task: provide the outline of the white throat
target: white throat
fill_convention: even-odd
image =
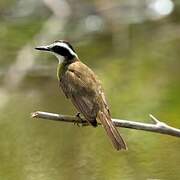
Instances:
[[[64,62],[65,58],[65,57],[62,56],[55,53],[53,53],[57,58],[58,59],[58,63],[61,64]]]

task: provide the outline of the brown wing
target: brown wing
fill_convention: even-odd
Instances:
[[[92,123],[97,120],[96,119],[97,114],[98,110],[98,107],[96,99],[96,88],[97,84],[95,81],[96,78],[92,77],[94,75],[92,71],[86,66],[83,63],[79,64],[69,67],[67,70],[62,76],[60,80],[60,85],[62,89],[66,96],[66,97],[70,98],[72,102],[79,112],[83,114],[86,119],[91,123]]]

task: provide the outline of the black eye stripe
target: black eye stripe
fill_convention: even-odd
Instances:
[[[60,45],[56,45],[52,47],[51,50],[53,52],[60,55],[65,57],[65,59],[73,59],[75,56],[76,55],[72,54],[71,50],[65,47],[59,46]]]
[[[68,56],[70,54],[69,50],[66,49],[66,48],[59,46],[55,46],[52,48],[53,52],[57,53],[63,56]]]

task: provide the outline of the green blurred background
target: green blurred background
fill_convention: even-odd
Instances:
[[[56,70],[57,60],[53,56],[35,51],[34,46],[46,44],[58,39],[66,39],[73,44],[81,60],[93,69],[98,75],[101,80],[106,93],[113,117],[117,118],[135,120],[145,122],[151,122],[147,115],[151,113],[161,120],[174,127],[180,127],[180,95],[180,0],[111,0],[86,1],[82,0],[0,0],[0,7],[0,120],[0,180],[65,180],[83,179],[94,180],[137,180],[180,180],[180,140],[174,137],[141,131],[121,129],[121,133],[128,144],[129,152],[116,152],[112,147],[102,128],[85,127],[81,128],[71,124],[33,119],[30,118],[30,113],[37,110],[73,115],[77,112],[59,89],[56,77]]]

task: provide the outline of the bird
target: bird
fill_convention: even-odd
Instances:
[[[48,45],[46,45],[35,47],[36,50],[49,52],[56,56],[58,60],[57,72],[57,76],[59,83],[60,87],[67,98],[71,100],[72,103],[80,114],[82,114],[89,124],[93,126],[93,127],[97,127],[99,121],[101,123],[112,143],[112,144],[116,150],[127,150],[127,146],[125,142],[119,133],[117,129],[111,120],[111,116],[108,104],[100,81],[94,72],[86,65],[80,60],[75,50],[71,44],[67,41],[63,40],[57,40],[52,43]]]

